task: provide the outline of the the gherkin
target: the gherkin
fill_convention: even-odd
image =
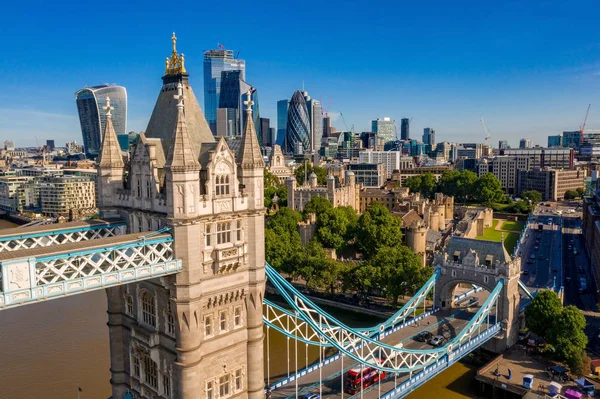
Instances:
[[[289,104],[287,122],[285,146],[286,152],[291,153],[297,153],[300,151],[305,151],[310,150],[310,121],[306,102],[301,91],[295,91]]]

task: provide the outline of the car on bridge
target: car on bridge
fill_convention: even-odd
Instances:
[[[436,347],[438,347],[442,345],[446,342],[446,338],[444,336],[440,335],[437,335],[430,339],[428,343],[433,346]]]
[[[427,331],[421,331],[416,335],[412,338],[416,341],[421,342],[426,342],[430,340],[433,336],[433,335],[431,332]]]

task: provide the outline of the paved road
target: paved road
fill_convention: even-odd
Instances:
[[[471,308],[463,307],[449,311],[441,311],[424,319],[419,326],[409,326],[385,338],[383,342],[392,345],[402,342],[405,348],[416,349],[425,349],[432,347],[428,344],[415,341],[412,337],[422,330],[429,330],[435,335],[443,335],[449,338],[455,337],[470,320],[479,308],[475,307]],[[333,398],[347,398],[352,395],[343,393],[341,389],[342,379],[346,371],[359,365],[353,360],[344,356],[342,361],[338,360],[322,368],[322,397]],[[298,391],[296,395],[296,384],[292,383],[272,392],[272,398],[303,398],[307,393],[320,393],[319,372],[317,371],[298,379]],[[387,380],[373,386],[363,392],[363,398],[378,398],[382,394],[391,390],[399,383],[409,378],[408,374],[404,373],[396,376],[395,381],[391,375]],[[484,291],[476,295],[480,303],[484,302],[489,294]],[[487,327],[482,325],[482,331]]]
[[[565,271],[565,304],[574,305],[583,310],[596,311],[596,306],[594,296],[594,290],[597,285],[593,283],[593,277],[590,271],[590,262],[585,250],[582,233],[582,222],[580,218],[575,216],[563,217],[564,222],[563,245],[563,255]],[[587,291],[583,293],[579,292],[580,285],[579,281],[582,277],[586,279],[587,285]],[[575,255],[574,250],[578,253]]]
[[[539,206],[534,212],[534,216],[531,223],[527,226],[526,238],[520,249],[520,254],[522,261],[521,269],[522,271],[521,281],[527,286],[533,289],[552,287],[554,283],[559,288],[562,283],[562,246],[561,219],[559,216],[540,213]],[[538,230],[541,223],[542,231]]]

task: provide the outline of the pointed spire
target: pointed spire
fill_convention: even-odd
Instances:
[[[177,86],[178,94],[173,97],[178,100],[177,106],[178,112],[175,130],[173,134],[173,141],[167,157],[166,166],[173,171],[177,171],[200,170],[200,165],[195,156],[194,148],[188,132],[184,114],[184,102],[183,87],[180,81]]]
[[[106,100],[106,106],[102,107],[106,112],[105,128],[98,161],[99,167],[111,167],[120,168],[124,167],[122,153],[112,121],[112,116],[111,111],[115,108],[110,105],[110,99],[107,95]]]
[[[242,145],[237,155],[237,160],[241,167],[250,169],[253,168],[264,168],[265,164],[261,154],[260,146],[258,142],[257,136],[252,116],[252,105],[254,104],[251,98],[252,93],[250,90],[246,93],[247,99],[244,103],[247,106],[246,113],[244,135]]]

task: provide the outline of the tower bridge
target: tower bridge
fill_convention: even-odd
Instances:
[[[191,88],[183,54],[178,54],[173,34],[173,50],[149,124],[125,162],[112,123],[110,98],[106,98],[106,122],[98,163],[98,204],[103,220],[5,230],[0,235],[0,310],[100,289],[107,293],[113,398],[264,398],[266,384],[273,397],[298,397],[301,393],[320,392],[323,397],[344,397],[348,386],[344,378],[349,367],[374,371],[378,377],[371,387],[360,387],[355,396],[401,398],[480,345],[489,342],[492,349],[501,351],[514,342],[519,300],[517,263],[501,248],[486,249],[453,237],[445,253],[436,255],[434,275],[405,306],[387,320],[370,328],[356,329],[345,325],[318,307],[265,264],[264,246],[263,161],[252,116],[252,95],[247,92],[244,131],[239,149],[233,151],[224,138],[214,139]],[[271,355],[268,338],[272,330],[284,334],[297,348],[299,344],[319,347],[320,361],[300,371],[295,366],[282,381],[271,381],[263,366],[269,367]],[[488,290],[487,299],[473,309],[453,308],[453,289],[461,282],[475,284]],[[420,345],[409,338],[422,329],[447,334],[447,342],[435,347]],[[266,278],[283,297],[287,307],[277,306],[264,298]],[[324,348],[335,351],[333,356],[325,359]],[[427,297],[433,298],[433,307],[425,307]]]

